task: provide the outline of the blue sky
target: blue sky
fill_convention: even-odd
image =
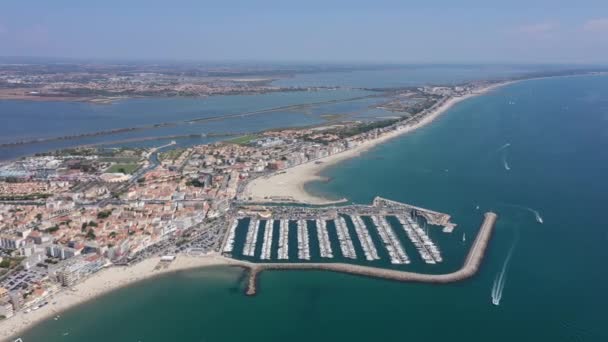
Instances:
[[[307,0],[303,1],[239,0],[210,1],[178,0],[169,1],[149,0],[0,0],[0,56],[36,56],[45,57],[204,60],[220,61],[225,60],[352,62],[441,63],[608,63],[608,1],[515,0],[509,1],[452,1],[401,1],[379,0],[371,1]]]

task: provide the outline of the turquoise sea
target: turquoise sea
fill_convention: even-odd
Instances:
[[[449,285],[408,284],[318,271],[280,271],[263,273],[257,297],[244,297],[245,278],[241,269],[221,267],[181,272],[135,284],[63,313],[60,319],[43,322],[22,336],[24,341],[145,341],[478,341],[607,341],[608,274],[605,263],[608,259],[608,231],[604,216],[608,199],[608,77],[568,77],[520,82],[460,103],[435,122],[407,136],[400,137],[326,171],[331,182],[311,184],[310,190],[329,196],[346,197],[357,203],[367,203],[376,195],[450,213],[458,226],[452,235],[436,233],[450,267],[457,268],[467,248],[460,239],[463,231],[471,241],[487,209],[499,213],[498,225],[479,273],[472,279]],[[493,282],[503,269],[504,286],[499,307],[491,304]],[[535,211],[543,218],[543,225],[536,221]],[[513,256],[504,264],[510,250]]]

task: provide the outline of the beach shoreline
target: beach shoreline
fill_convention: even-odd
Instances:
[[[272,174],[254,179],[247,184],[243,192],[243,196],[253,202],[270,202],[273,198],[295,203],[314,205],[325,205],[335,203],[346,202],[347,199],[335,200],[311,193],[304,188],[311,182],[328,180],[320,174],[329,167],[349,159],[359,156],[371,149],[394,138],[414,131],[431,123],[455,105],[468,99],[485,94],[498,88],[515,83],[520,81],[507,81],[489,85],[464,96],[450,98],[434,109],[417,122],[408,125],[403,129],[390,131],[375,139],[366,141],[355,147],[332,155],[303,163],[290,168],[281,170]]]
[[[0,340],[9,341],[18,338],[20,334],[45,320],[52,319],[63,312],[73,307],[83,304],[108,293],[144,280],[180,271],[215,266],[242,266],[246,263],[226,258],[216,253],[203,256],[196,256],[178,255],[175,260],[163,268],[155,269],[160,264],[160,257],[150,258],[131,266],[115,266],[104,269],[71,288],[65,288],[46,299],[50,304],[28,313],[19,310],[13,317],[0,321]]]

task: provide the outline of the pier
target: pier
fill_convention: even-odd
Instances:
[[[285,260],[289,259],[288,250],[289,239],[288,234],[289,227],[288,220],[280,220],[279,240],[278,255],[278,259]]]
[[[223,250],[224,253],[228,253],[228,254],[232,253],[234,247],[235,237],[235,232],[239,222],[238,219],[234,219],[228,231],[227,238]]]
[[[441,254],[437,246],[432,241],[424,230],[410,217],[398,216],[397,218],[409,238],[416,247],[422,259],[429,264],[435,264],[443,261]]]
[[[251,296],[257,294],[257,281],[260,273],[265,270],[323,270],[393,280],[407,282],[422,282],[443,284],[463,280],[471,277],[477,273],[492,235],[497,217],[496,213],[490,212],[484,213],[484,219],[470,250],[465,259],[463,266],[455,272],[444,274],[426,274],[389,269],[341,263],[269,263],[261,264],[240,262],[240,265],[250,269],[250,272],[246,294]],[[233,261],[234,264],[239,264],[239,261]]]
[[[319,245],[320,256],[323,258],[333,258],[333,254],[331,245],[328,232],[327,233],[326,221],[321,219],[316,219],[316,228]]]
[[[297,224],[298,242],[298,258],[305,260],[310,260],[309,239],[307,223],[305,220],[298,220]]]
[[[372,216],[372,220],[376,226],[382,240],[389,254],[391,263],[394,264],[409,264],[410,261],[401,244],[399,240],[390,226],[384,217]]]
[[[249,225],[245,243],[243,251],[243,255],[248,256],[254,256],[256,243],[259,227],[259,221],[255,219],[251,219]]]
[[[352,221],[358,238],[360,242],[366,258],[368,261],[377,260],[379,259],[376,248],[371,237],[367,228],[361,217],[357,216],[351,216]]]
[[[345,258],[356,259],[356,254],[353,243],[347,228],[346,222],[343,217],[338,217],[334,222],[338,236],[340,247],[342,254]]]
[[[261,257],[259,257],[263,260],[268,260],[271,258],[272,244],[273,232],[274,226],[274,222],[271,218],[270,220],[268,220],[265,227],[263,239]]]

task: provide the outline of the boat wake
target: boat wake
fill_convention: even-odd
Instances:
[[[508,171],[511,169],[507,161],[507,156],[508,152],[507,147],[508,149],[511,145],[510,143],[506,143],[495,151],[495,153],[503,152],[502,153],[502,161],[504,169]]]
[[[502,162],[503,160],[503,166],[505,170],[509,171],[511,169],[508,163],[506,157],[506,153],[503,157]]]
[[[526,208],[530,211],[535,215],[535,218],[538,223],[543,224],[543,219],[539,212],[533,209],[529,208]]]
[[[507,143],[505,144],[495,151],[498,152],[499,152],[511,146],[511,144],[509,143]]]
[[[506,282],[508,267],[517,241],[516,239],[511,247],[504,262],[500,273],[496,275],[491,292],[492,304],[498,306],[502,298],[504,287]]]
[[[540,224],[543,224],[544,222],[543,218],[539,212],[539,211],[536,210],[532,208],[524,206],[513,204],[504,204],[507,206],[522,209],[531,213],[535,216],[535,220]]]

